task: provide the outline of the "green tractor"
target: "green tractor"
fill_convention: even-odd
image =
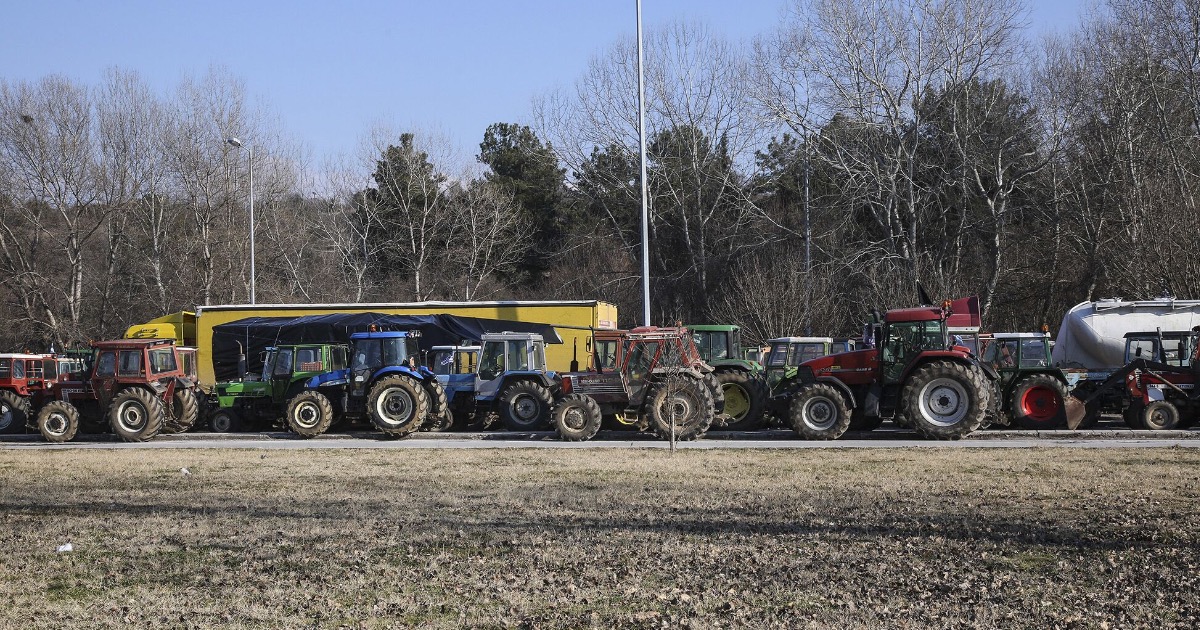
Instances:
[[[688,325],[702,359],[714,368],[714,375],[724,394],[724,409],[712,423],[712,428],[720,430],[747,430],[761,427],[765,410],[770,398],[770,393],[761,364],[742,358],[744,354],[741,346],[740,329],[737,325]]]
[[[304,391],[306,382],[311,378],[325,373],[348,368],[348,346],[341,344],[301,344],[267,347],[262,374],[235,381],[217,383],[210,397],[210,405],[213,411],[209,417],[210,431],[222,433],[239,431],[248,425],[273,425],[277,419],[289,416],[285,411],[292,398]],[[309,437],[308,426],[290,426],[299,434]]]

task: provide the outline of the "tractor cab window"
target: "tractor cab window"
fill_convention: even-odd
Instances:
[[[273,373],[276,357],[278,353],[278,350],[274,348],[269,348],[266,352],[264,360],[261,381],[269,381],[272,373]]]
[[[438,375],[452,375],[455,371],[455,352],[452,350],[435,350],[430,353],[429,358],[430,368]]]
[[[984,353],[983,361],[990,363],[997,369],[1012,368],[1017,366],[1018,345],[1018,340],[1008,339],[999,339],[991,341]]]
[[[767,367],[785,367],[787,364],[787,359],[789,354],[790,348],[789,344],[785,343],[777,343],[772,346],[767,358]]]
[[[889,379],[899,378],[905,365],[923,351],[945,349],[946,343],[940,321],[899,322],[888,325],[882,352],[882,361],[896,367],[887,374]]]
[[[163,347],[150,350],[149,355],[149,360],[151,372],[155,374],[176,371],[178,368],[175,352],[173,347]]]
[[[484,343],[482,354],[479,364],[479,378],[484,381],[492,381],[505,371],[504,360],[505,341],[489,341]]]
[[[330,356],[330,371],[339,371],[347,368],[348,364],[347,349],[343,346],[335,346],[330,348],[329,352]]]
[[[14,360],[12,366],[12,375],[14,379],[22,379],[26,377],[25,370],[25,362],[22,360]]]
[[[127,377],[136,377],[142,375],[142,352],[139,350],[122,350],[119,354],[119,361],[118,376]]]
[[[1047,349],[1047,340],[1043,338],[1021,339],[1020,355],[1019,363],[1021,367],[1025,368],[1032,367],[1044,367],[1048,365],[1047,358],[1048,354]]]
[[[293,349],[289,348],[284,348],[276,351],[274,364],[274,368],[272,372],[273,376],[290,376],[292,372],[293,358]]]
[[[361,339],[354,342],[354,357],[350,368],[354,370],[373,369],[382,365],[382,347],[379,339]]]
[[[56,359],[46,359],[42,361],[42,368],[43,378],[50,380],[57,380],[58,376],[58,370],[57,372],[58,365]]]
[[[725,359],[729,358],[727,333],[720,331],[700,331],[693,333],[693,338],[698,350],[700,356],[710,360]]]
[[[414,355],[409,352],[410,341],[415,342],[415,339],[403,337],[382,338],[381,341],[383,365],[388,366],[398,366],[403,364],[409,357]]]
[[[1155,338],[1130,338],[1127,340],[1126,355],[1126,362],[1138,359],[1155,360],[1157,344]]]
[[[528,341],[521,340],[507,341],[507,369],[510,371],[526,371],[530,370],[529,355],[529,345]]]
[[[612,339],[607,340],[596,340],[594,345],[597,369],[604,370],[616,369],[618,340]]]
[[[197,374],[196,355],[194,351],[187,351],[185,352],[179,352],[178,356],[182,366],[182,370],[185,375],[189,377],[195,378]]]
[[[9,379],[12,375],[12,367],[13,361],[9,358],[0,359],[0,379]]]
[[[112,351],[100,353],[96,362],[95,375],[98,377],[114,377],[116,374],[116,354]]]
[[[313,348],[309,347],[296,349],[295,363],[298,367],[298,372],[321,372],[324,368],[321,353],[321,348]]]
[[[791,365],[798,365],[807,361],[825,356],[825,348],[823,343],[801,343],[796,345],[796,351],[794,361]]]
[[[632,344],[628,351],[629,355],[627,362],[629,377],[635,381],[642,379],[649,371],[653,363],[658,350],[659,341],[647,341]]]

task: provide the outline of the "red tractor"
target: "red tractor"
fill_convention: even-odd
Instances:
[[[78,380],[64,380],[51,384],[35,401],[37,407],[36,425],[43,437],[49,442],[65,442],[74,438],[82,422],[101,426],[106,420],[114,434],[126,441],[147,441],[161,432],[186,432],[195,422],[198,415],[200,398],[194,373],[187,372],[195,366],[194,350],[176,347],[171,339],[123,340],[94,342],[92,364],[89,373],[78,375]]]
[[[993,413],[996,371],[976,359],[965,347],[954,345],[947,328],[980,325],[977,297],[944,302],[941,307],[926,307],[892,310],[872,323],[869,344],[875,347],[816,358],[801,364],[794,380],[781,393],[792,428],[805,439],[838,439],[854,422],[864,428],[875,428],[886,418],[914,429],[929,439],[958,439],[980,428]]]

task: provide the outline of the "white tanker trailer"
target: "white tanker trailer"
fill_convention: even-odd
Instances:
[[[1093,372],[1114,371],[1126,365],[1126,334],[1135,332],[1188,331],[1200,324],[1200,300],[1182,300],[1171,298],[1161,298],[1143,301],[1128,301],[1115,298],[1077,304],[1066,313],[1061,323],[1052,353],[1053,363],[1060,368],[1081,369]]]

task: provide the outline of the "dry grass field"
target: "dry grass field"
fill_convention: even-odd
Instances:
[[[0,627],[443,627],[899,628],[910,627],[1195,627],[1200,624],[1200,523],[1200,454],[1193,450],[1013,450],[629,451],[604,450],[302,451],[26,451],[0,454]],[[70,540],[73,552],[55,552]]]

